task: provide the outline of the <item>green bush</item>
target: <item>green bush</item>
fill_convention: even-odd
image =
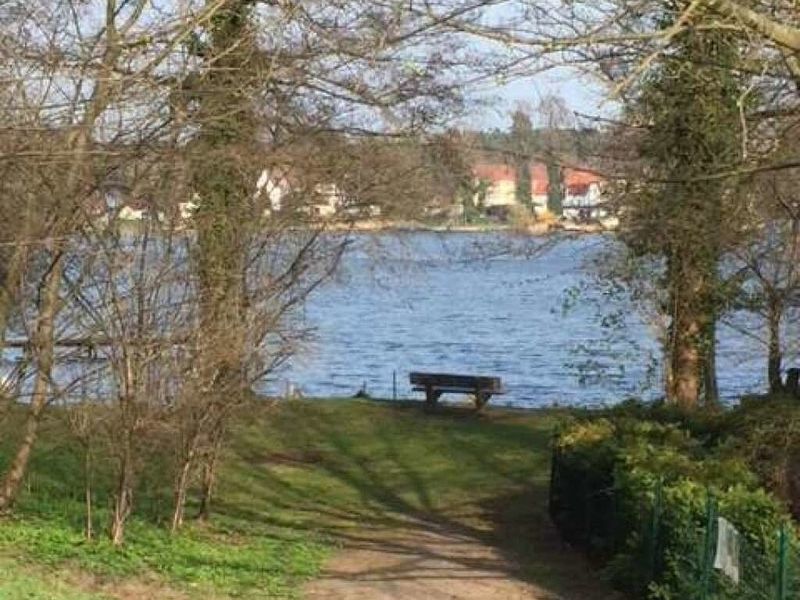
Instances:
[[[778,598],[779,533],[789,518],[782,505],[760,487],[758,476],[748,467],[746,460],[731,452],[711,452],[707,437],[696,438],[677,421],[641,419],[642,411],[628,407],[604,417],[574,422],[564,427],[555,440],[551,514],[562,535],[571,543],[584,548],[590,556],[604,564],[608,574],[618,587],[638,598],[671,599],[757,599]],[[741,534],[741,579],[737,585],[711,568],[716,540],[716,516],[724,516]],[[789,543],[795,543],[793,530],[789,530]]]
[[[772,399],[754,399],[743,403],[740,408],[726,415],[725,429],[727,433],[723,451],[743,457],[764,486],[789,506],[794,517],[800,520],[800,403],[796,399],[776,398]]]

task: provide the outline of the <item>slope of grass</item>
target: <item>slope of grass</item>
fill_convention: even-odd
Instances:
[[[0,557],[0,597],[4,600],[107,600],[106,596],[81,591],[55,577],[34,572],[22,566],[19,562]]]
[[[81,454],[54,410],[46,425],[16,517],[0,522],[0,552],[17,559],[6,568],[13,574],[19,560],[30,560],[59,574],[76,569],[104,583],[103,590],[114,589],[113,583],[139,579],[158,582],[192,598],[263,597],[294,597],[302,582],[316,575],[326,557],[341,542],[378,526],[389,527],[398,519],[420,516],[483,535],[524,563],[530,576],[558,591],[568,584],[576,565],[523,560],[541,550],[536,531],[544,524],[549,460],[548,442],[555,418],[552,414],[491,410],[481,417],[458,410],[426,415],[420,408],[365,401],[293,401],[277,407],[256,403],[234,425],[221,473],[212,523],[190,523],[178,537],[169,536],[163,525],[169,513],[170,486],[165,467],[154,458],[147,464],[136,498],[138,506],[123,549],[115,550],[101,537],[106,508],[101,506],[97,513],[98,539],[88,543],[83,537]],[[111,479],[100,461],[95,485],[100,502]],[[13,434],[0,437],[0,461],[7,458]],[[49,597],[67,600],[93,598],[64,592]],[[23,576],[11,577],[9,585],[23,585]],[[13,418],[5,423],[7,433],[15,427]],[[37,598],[34,588],[21,598]],[[14,598],[3,587],[0,598]]]

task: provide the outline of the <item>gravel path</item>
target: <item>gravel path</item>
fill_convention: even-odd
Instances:
[[[519,565],[490,544],[469,532],[455,531],[423,521],[409,521],[408,526],[387,531],[374,531],[366,533],[363,539],[348,543],[327,565],[322,577],[310,583],[305,590],[307,600],[492,600],[595,600],[615,598],[580,557],[561,544],[553,530],[544,531],[538,547],[542,553],[540,567],[546,572],[549,563],[575,572],[569,574],[567,583],[559,583],[557,592],[524,577]]]

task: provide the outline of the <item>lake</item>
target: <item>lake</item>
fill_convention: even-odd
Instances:
[[[307,396],[350,396],[364,385],[372,397],[392,398],[395,372],[399,398],[412,397],[407,374],[414,369],[501,376],[509,392],[491,402],[529,408],[552,404],[599,405],[634,396],[652,398],[661,395],[661,375],[658,368],[659,347],[654,334],[622,299],[608,299],[592,288],[576,292],[586,280],[590,262],[613,243],[605,236],[586,236],[558,241],[499,233],[423,233],[361,234],[344,257],[340,275],[313,295],[305,310],[304,323],[314,329],[314,338],[288,366],[266,383],[263,390],[279,394],[291,384]],[[722,395],[729,401],[747,392],[764,391],[765,349],[755,340],[723,325],[719,332],[719,382]],[[747,322],[747,314],[733,317]]]

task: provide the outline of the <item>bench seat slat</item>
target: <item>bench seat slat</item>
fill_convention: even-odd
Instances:
[[[479,391],[492,394],[493,395],[502,395],[506,393],[506,389],[502,387],[498,388],[474,386],[449,386],[432,385],[428,386],[415,386],[411,390],[423,392],[429,387],[434,391],[449,393],[474,393],[475,391]]]
[[[457,387],[490,389],[493,388],[498,389],[502,388],[502,383],[500,377],[462,375],[446,373],[430,373],[412,372],[410,375],[410,382],[412,385],[425,386],[433,385],[447,387]]]

